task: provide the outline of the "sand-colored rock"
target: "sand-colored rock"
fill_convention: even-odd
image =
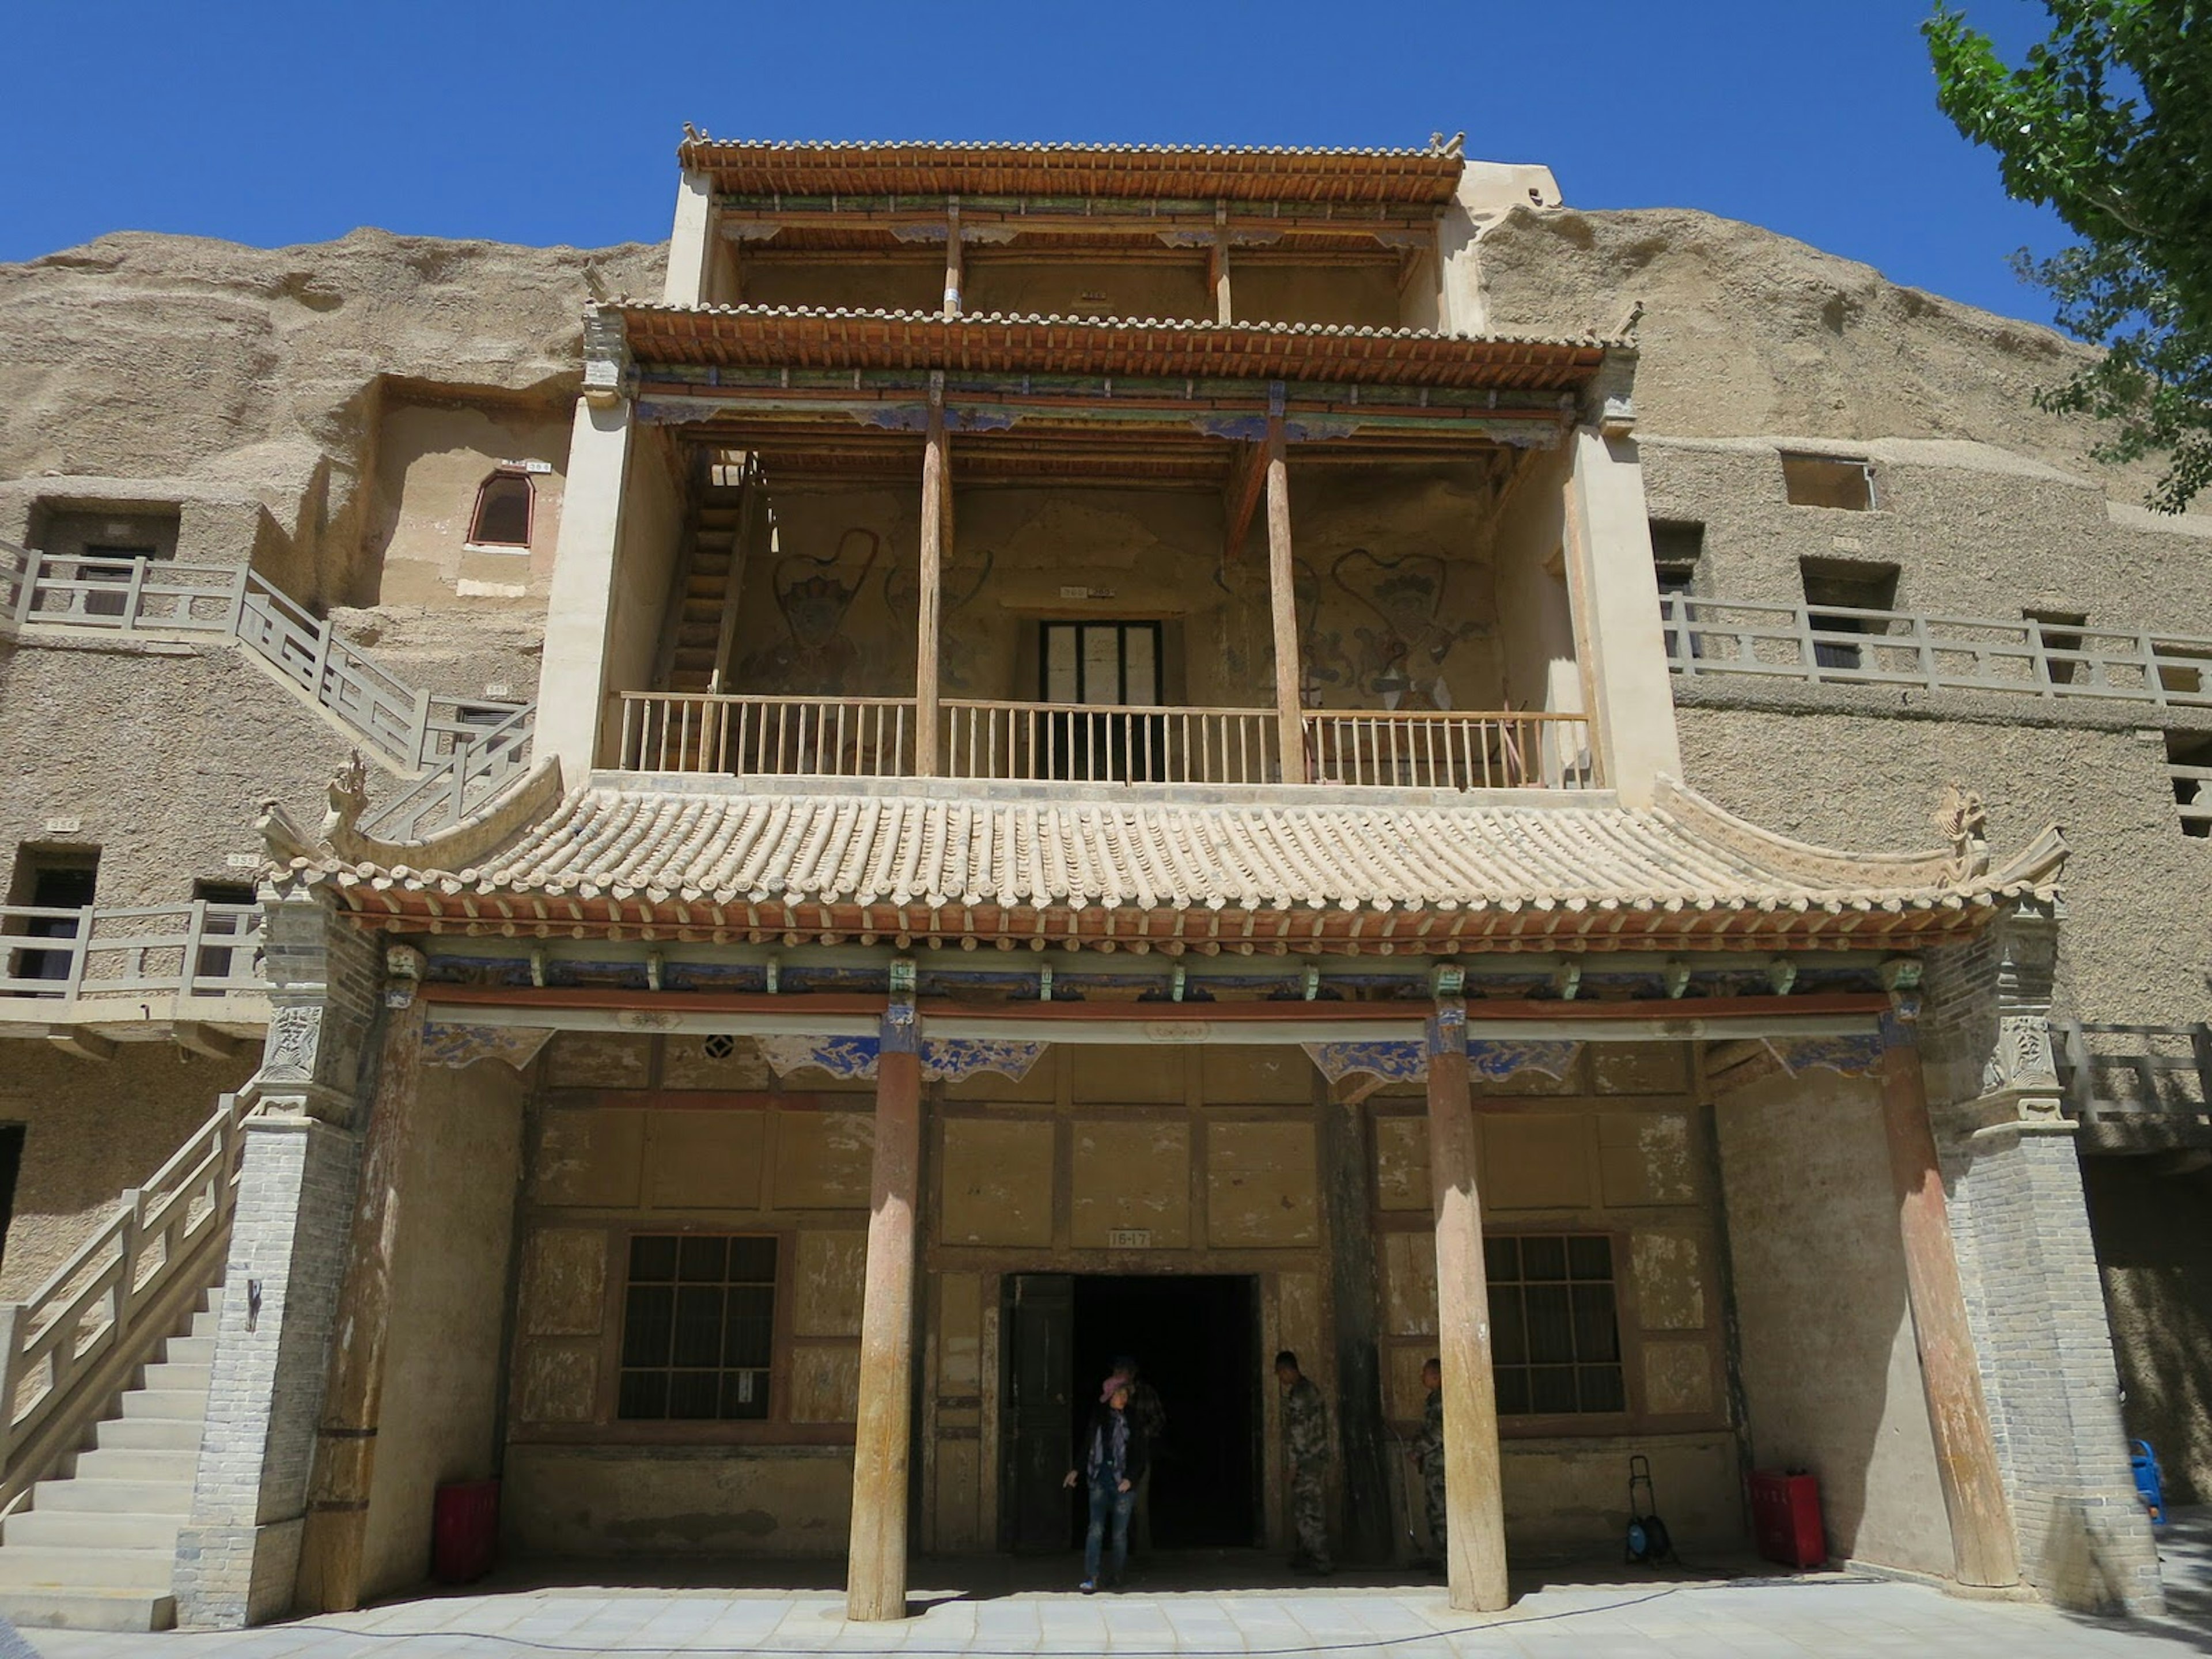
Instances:
[[[593,294],[657,290],[662,249],[637,244],[593,251],[407,237],[364,228],[331,243],[264,251],[201,238],[123,232],[34,261],[0,268],[0,479],[50,475],[193,478],[234,483],[259,496],[294,538],[295,561],[315,570],[320,592],[301,598],[343,601],[361,538],[361,483],[368,474],[378,399],[400,382],[492,390],[553,402],[568,398],[579,372],[581,307]]]
[[[1765,228],[1689,210],[1659,209],[1592,212],[1516,208],[1483,235],[1479,252],[1490,328],[1504,332],[1610,330],[1641,300],[1636,398],[1642,430],[1678,437],[1777,435],[1857,441],[1894,438],[1982,441],[2076,473],[2100,475],[2120,499],[2139,500],[2151,471],[2113,471],[2088,458],[2099,428],[2036,411],[2033,390],[2063,381],[2089,357],[2089,349],[2048,327],[1999,315],[1890,281],[1870,265],[1831,254]],[[2022,309],[2039,307],[2042,296],[2023,289]]]

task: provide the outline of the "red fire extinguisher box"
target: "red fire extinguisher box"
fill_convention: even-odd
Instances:
[[[1750,1475],[1750,1492],[1755,1544],[1759,1554],[1764,1559],[1799,1569],[1824,1565],[1827,1554],[1820,1513],[1817,1479],[1810,1474],[1756,1470]]]
[[[499,1526],[499,1483],[496,1479],[443,1485],[436,1488],[434,1503],[432,1576],[441,1584],[462,1584],[485,1576],[495,1563]]]

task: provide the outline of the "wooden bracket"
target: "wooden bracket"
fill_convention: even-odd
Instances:
[[[1265,444],[1250,443],[1241,446],[1243,453],[1234,466],[1224,498],[1228,508],[1227,531],[1224,546],[1224,562],[1235,562],[1249,531],[1265,488],[1267,451]]]

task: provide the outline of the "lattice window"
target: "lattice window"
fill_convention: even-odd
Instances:
[[[617,1416],[629,1420],[697,1420],[763,1419],[769,1413],[778,1241],[772,1236],[636,1235],[631,1237],[623,1318]]]
[[[1493,1340],[1493,1370],[1499,1413],[1504,1415],[1620,1413],[1626,1409],[1610,1237],[1603,1234],[1492,1236],[1485,1243]]]

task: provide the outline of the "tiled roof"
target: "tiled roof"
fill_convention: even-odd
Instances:
[[[1548,392],[1579,387],[1598,372],[1607,349],[1626,343],[1597,337],[1464,336],[1410,329],[1295,324],[971,313],[949,318],[933,313],[739,306],[694,307],[617,300],[597,309],[620,314],[632,356],[647,363],[713,364],[1240,379],[1290,379]]]
[[[710,173],[718,191],[747,196],[1027,196],[1292,201],[1441,207],[1451,200],[1465,163],[1459,140],[1419,149],[989,143],[799,143],[716,140],[695,135],[678,149],[681,166]]]
[[[279,880],[331,886],[351,908],[425,929],[460,927],[562,935],[691,927],[716,937],[1000,937],[1060,945],[1179,939],[1255,947],[1444,951],[1506,936],[1599,947],[1942,937],[1972,929],[2006,897],[2051,892],[2065,849],[2052,831],[1995,874],[1958,851],[1863,857],[1771,837],[1678,788],[1653,810],[1628,810],[1602,793],[1532,802],[1529,798],[1314,790],[1314,799],[1198,798],[1137,789],[1117,799],[1036,789],[872,781],[866,789],[815,780],[716,780],[710,784],[599,781],[570,794],[548,817],[457,871],[437,870],[434,843],[350,862],[326,851],[292,858]]]

